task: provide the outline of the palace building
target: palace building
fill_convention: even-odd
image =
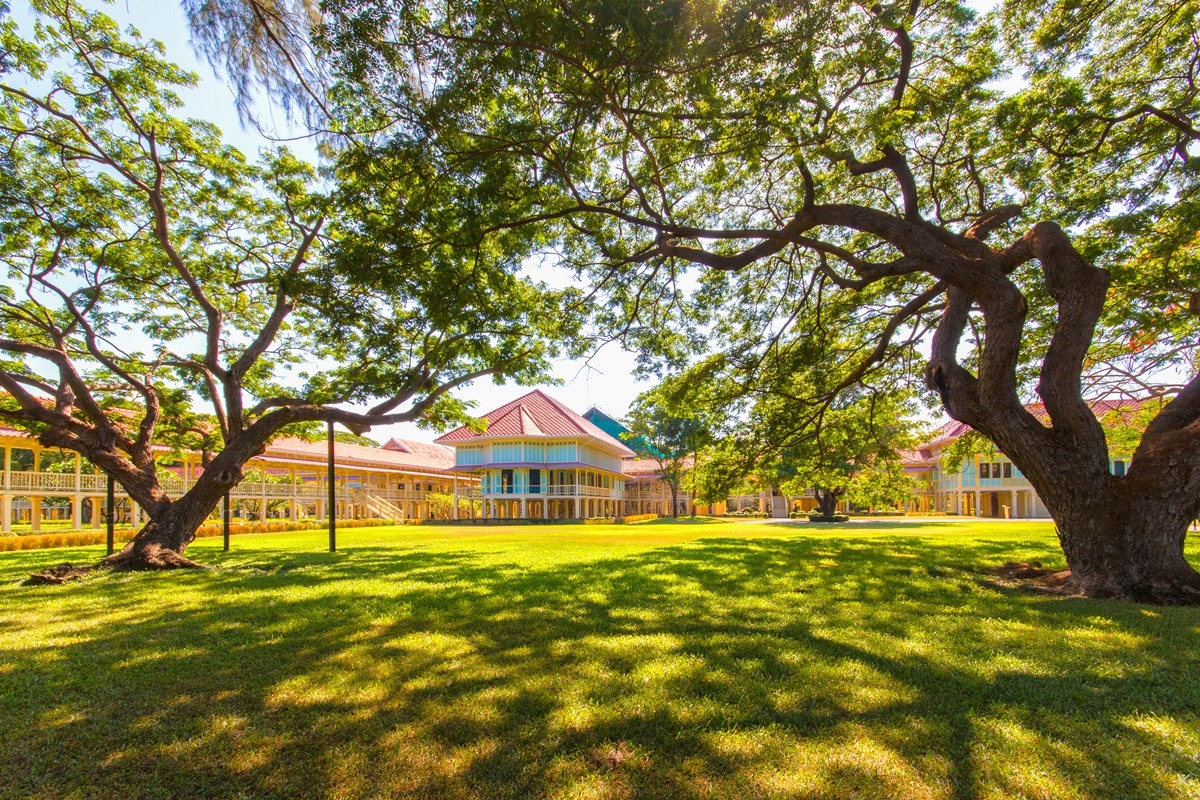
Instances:
[[[909,504],[911,510],[979,517],[1045,519],[1051,516],[1033,486],[1007,457],[997,451],[966,457],[952,470],[944,457],[946,448],[972,430],[967,424],[952,420],[939,427],[933,438],[905,456],[906,469],[923,487],[916,501]],[[1133,414],[1147,402],[1166,402],[1160,399],[1094,401],[1090,404],[1094,414],[1101,419],[1113,414]],[[1115,476],[1124,476],[1132,457],[1128,454],[1110,453],[1109,472]],[[1049,418],[1042,403],[1026,405],[1025,409],[1045,423]]]
[[[594,424],[538,389],[483,415],[481,431],[465,425],[434,440],[454,448],[453,472],[478,476],[484,516],[493,519],[572,519],[622,516],[625,482],[622,460],[635,458],[635,451]]]
[[[391,438],[383,447],[335,443],[336,515],[341,518],[426,519],[431,517],[558,520],[619,517],[652,513],[666,516],[751,509],[779,517],[815,506],[812,494],[786,498],[767,486],[756,495],[732,497],[712,508],[697,508],[685,486],[677,491],[673,509],[671,487],[662,479],[658,453],[649,441],[632,436],[620,420],[594,407],[580,415],[539,389],[485,414],[478,425],[460,427],[429,443]],[[9,534],[15,522],[37,531],[45,520],[69,521],[72,528],[102,524],[107,478],[77,453],[44,448],[24,432],[0,425],[3,472],[0,487],[0,532]],[[909,512],[991,517],[1046,518],[1050,515],[1030,483],[1007,458],[995,452],[967,457],[954,469],[947,468],[945,450],[971,428],[954,420],[943,425],[929,441],[904,455],[905,469],[918,485],[917,496],[902,509]],[[328,516],[327,443],[283,437],[245,465],[248,476],[229,495],[239,518],[295,520]],[[174,456],[164,449],[159,483],[169,495],[182,495],[203,471],[198,454]],[[145,516],[117,485],[116,521],[138,525]],[[1139,402],[1093,404],[1097,416],[1138,408]],[[1113,475],[1124,475],[1130,459],[1117,453],[1109,463]],[[1037,405],[1028,407],[1036,416],[1045,412]]]

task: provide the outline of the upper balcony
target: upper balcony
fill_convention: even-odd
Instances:
[[[619,489],[592,486],[566,485],[546,486],[542,485],[521,487],[509,486],[492,487],[483,490],[480,496],[487,498],[512,497],[532,497],[569,498],[578,497],[622,499],[628,496]]]

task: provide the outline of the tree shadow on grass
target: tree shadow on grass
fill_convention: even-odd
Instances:
[[[538,568],[473,552],[361,547],[348,554],[237,554],[206,574],[116,576],[56,593],[21,590],[20,599],[48,630],[1,641],[0,710],[11,723],[0,736],[0,795],[127,797],[527,797],[584,795],[632,797],[974,797],[1030,793],[1002,768],[1032,741],[1047,781],[1069,781],[1078,797],[1168,797],[1196,764],[1160,734],[1130,722],[1143,717],[1194,727],[1200,615],[1195,611],[1044,598],[979,585],[978,566],[1007,559],[1013,542],[938,543],[916,536],[865,541],[822,538],[706,539],[629,556]],[[110,623],[97,626],[99,603]]]

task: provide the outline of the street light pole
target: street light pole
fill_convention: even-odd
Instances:
[[[336,553],[336,498],[335,475],[335,455],[334,422],[330,420],[327,428],[328,462],[327,480],[328,486],[328,518],[329,552]]]

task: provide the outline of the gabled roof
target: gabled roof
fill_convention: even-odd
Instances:
[[[517,436],[521,435],[540,436],[546,435],[538,425],[528,408],[523,405],[517,405],[490,422],[486,433],[490,436]]]
[[[554,437],[589,437],[623,456],[634,456],[632,450],[591,422],[540,390],[535,390],[483,415],[488,430],[481,435],[465,425],[436,439],[436,443],[451,445],[517,436]]]

